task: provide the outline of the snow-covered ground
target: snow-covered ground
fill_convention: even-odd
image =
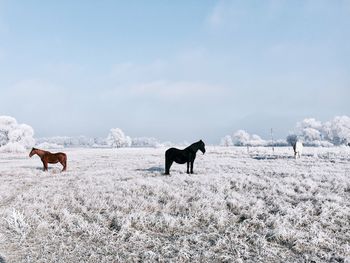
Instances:
[[[206,155],[198,153],[194,168],[195,174],[187,175],[185,165],[174,164],[171,170],[171,176],[164,176],[164,148],[154,149],[143,148],[107,149],[59,149],[68,153],[68,172],[60,173],[60,164],[50,166],[49,172],[43,172],[40,159],[36,156],[31,159],[25,154],[0,154],[0,262],[228,262],[350,262],[350,147],[328,148],[304,148],[304,154],[301,159],[294,160],[291,147],[275,148],[275,153],[269,148],[242,148],[207,147]]]

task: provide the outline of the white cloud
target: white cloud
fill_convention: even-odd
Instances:
[[[108,93],[108,97],[113,96],[119,96],[124,93],[133,96],[148,96],[170,100],[180,98],[187,99],[187,96],[192,96],[196,95],[210,97],[221,97],[228,93],[228,89],[222,85],[216,84],[215,80],[210,80],[210,72],[208,72],[208,66],[209,56],[206,49],[200,47],[183,50],[173,55],[166,60],[157,59],[149,63],[137,64],[130,62],[120,63],[116,64],[112,67],[110,75],[114,86],[113,90],[106,90],[104,97]]]
[[[249,24],[254,25],[254,28],[258,27],[267,22],[272,22],[272,26],[284,21],[284,14],[290,14],[290,6],[296,8],[292,11],[296,15],[303,19],[306,17],[317,15],[327,16],[329,13],[336,12],[343,9],[343,13],[349,13],[350,9],[350,1],[338,1],[335,3],[325,0],[312,0],[302,1],[299,3],[292,3],[292,1],[280,0],[252,1],[226,0],[220,0],[213,8],[206,19],[206,23],[213,29],[223,28],[238,29],[240,26]],[[278,22],[274,20],[278,18]]]
[[[0,33],[5,33],[9,32],[9,28],[6,23],[5,23],[1,17],[0,15]]]
[[[188,48],[171,55],[166,59],[156,59],[148,63],[135,63],[128,61],[114,64],[110,72],[110,77],[120,83],[127,83],[150,82],[161,79],[173,79],[179,81],[184,80],[188,81],[191,77],[191,81],[199,75],[193,74],[199,71],[202,73],[198,79],[203,79],[203,70],[206,66],[207,61],[209,61],[209,55],[205,47],[200,47]]]
[[[211,28],[219,28],[224,26],[228,23],[232,25],[236,25],[244,9],[239,8],[235,3],[235,1],[231,1],[223,0],[218,2],[218,4],[214,7],[212,11],[207,18],[207,22]]]
[[[130,87],[131,92],[136,95],[147,95],[145,94],[153,95],[159,97],[165,97],[176,98],[180,97],[182,98],[186,98],[186,96],[219,96],[223,95],[224,97],[225,88],[222,87],[199,82],[188,82],[184,81],[172,82],[161,80],[156,81],[137,84]]]
[[[225,29],[229,28],[235,30],[240,29],[238,28],[244,24],[248,24],[252,22],[258,26],[256,19],[257,19],[256,14],[261,14],[260,18],[267,19],[271,18],[278,11],[282,8],[284,0],[278,1],[274,0],[258,2],[247,1],[229,0],[220,0],[214,7],[208,16],[206,22],[210,28],[214,29],[225,28]],[[251,11],[259,8],[259,12],[254,11]]]
[[[219,2],[214,8],[212,12],[209,16],[207,20],[208,20],[209,24],[214,27],[217,27],[221,25],[223,21],[223,15],[224,9],[223,2]]]
[[[167,67],[167,62],[158,59],[151,62],[152,63],[139,64],[128,62],[119,63],[112,66],[112,69],[110,74],[112,79],[116,80],[120,83],[124,83],[137,82],[141,80],[146,80],[157,79],[161,76],[165,74]]]
[[[30,95],[36,94],[39,98],[48,96],[49,95],[57,95],[60,89],[58,86],[46,80],[37,78],[33,78],[31,79],[27,79],[16,82],[14,85],[9,88],[9,93],[15,95],[25,97],[25,99],[27,99],[32,96]]]
[[[195,47],[197,48],[193,48],[185,50],[181,52],[176,55],[175,62],[184,65],[194,65],[198,67],[199,67],[204,64],[203,63],[208,57],[208,52],[206,48],[200,47]]]
[[[1,11],[0,14],[0,39],[2,34],[3,35],[5,34],[9,31],[8,27],[3,21],[1,17]],[[5,55],[5,51],[3,47],[0,46],[0,60],[2,60],[3,59]],[[0,12],[1,10],[1,1],[0,3]]]
[[[29,113],[33,114],[37,114],[44,110],[42,108],[49,108],[53,107],[64,106],[68,104],[69,94],[65,88],[46,80],[37,78],[32,79],[27,79],[19,81],[10,86],[6,87],[2,92],[3,98],[6,98],[1,102],[5,108],[12,109],[16,109],[17,112],[22,113],[29,115]]]
[[[5,53],[4,48],[3,50],[0,46],[0,60],[1,60],[5,57]]]
[[[57,64],[52,64],[48,66],[47,67],[47,72],[50,74],[61,77],[63,76],[67,77],[67,75],[71,76],[72,75],[86,74],[86,66],[80,65],[82,64],[64,63],[55,63]]]

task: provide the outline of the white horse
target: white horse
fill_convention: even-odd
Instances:
[[[303,146],[303,145],[301,141],[296,141],[293,146],[295,160],[296,158],[300,158],[302,154]]]

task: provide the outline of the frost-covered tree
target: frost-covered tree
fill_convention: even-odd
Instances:
[[[307,118],[302,121],[297,123],[296,128],[297,131],[301,138],[303,138],[303,141],[310,144],[317,141],[317,142],[322,140],[322,132],[321,134],[322,128],[322,122],[315,120],[317,119],[311,118]]]
[[[307,118],[302,121],[297,123],[297,125],[296,125],[298,130],[302,130],[304,129],[311,128],[317,130],[321,130],[322,128],[322,122],[317,120],[313,118]]]
[[[64,148],[64,146],[59,144],[46,142],[43,142],[38,144],[37,143],[36,148],[43,149],[60,149]]]
[[[106,138],[95,137],[93,140],[93,145],[91,146],[96,147],[106,146],[107,145],[106,140]]]
[[[131,139],[128,135],[127,137],[122,130],[118,128],[112,128],[106,139],[106,142],[108,146],[115,148],[126,147],[130,147],[131,145]]]
[[[232,146],[233,144],[232,137],[229,135],[224,136],[221,140],[220,143],[221,146],[229,147],[227,146]]]
[[[289,134],[286,139],[287,143],[291,145],[294,145],[298,140],[298,136],[295,134]]]
[[[66,147],[90,147],[96,144],[97,139],[96,138],[92,138],[85,136],[70,137],[66,136],[53,136],[55,137],[42,138],[38,138],[37,141],[38,144],[47,143],[55,145],[60,145]],[[101,142],[103,141],[101,138]]]
[[[350,117],[346,116],[337,116],[332,120],[325,123],[324,122],[323,128],[324,138],[336,145],[340,145],[343,144],[347,145],[350,141]]]
[[[12,149],[17,152],[21,151],[25,151],[25,148],[31,148],[35,143],[33,136],[35,131],[29,125],[23,124],[18,124],[15,118],[8,116],[0,116],[0,147],[5,147],[6,147],[6,151],[12,151]],[[2,149],[4,152],[4,148]]]
[[[250,136],[249,146],[263,146],[267,145],[267,142],[264,140],[259,136],[255,134],[254,134]]]
[[[243,130],[239,130],[235,132],[232,138],[233,140],[233,144],[237,146],[264,146],[268,143],[259,136],[255,134],[251,135],[245,131]]]
[[[34,135],[34,130],[29,125],[23,124],[19,124],[16,128],[9,132],[9,138],[10,142],[16,142],[22,145],[26,148],[28,148],[32,147],[35,143],[35,141],[33,137]]]
[[[287,146],[290,144],[284,139],[277,139],[276,141],[276,139],[272,141],[270,140],[266,142],[266,146],[276,147],[277,146],[282,147]]]
[[[304,141],[308,142],[319,141],[322,139],[322,136],[320,131],[313,128],[304,128],[302,132],[302,136],[304,140]]]
[[[132,141],[131,146],[134,147],[159,147],[161,145],[159,141],[157,139],[150,137],[135,137],[137,138],[132,138]]]
[[[295,136],[300,137],[303,141],[305,145],[314,146],[346,145],[350,140],[350,118],[347,116],[336,116],[335,118],[329,121],[323,123],[312,118],[307,118],[302,121],[297,123]]]
[[[17,125],[18,125],[16,119],[13,118],[9,116],[0,116],[0,146],[4,146],[5,145],[10,141],[9,136],[10,131],[14,130]]]
[[[234,133],[232,138],[233,140],[234,145],[239,146],[243,146],[248,145],[250,137],[250,136],[246,131],[242,130],[239,130]]]

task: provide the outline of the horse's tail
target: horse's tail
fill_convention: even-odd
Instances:
[[[172,149],[171,147],[170,149],[166,150],[165,155],[165,160],[168,160],[172,154],[171,155]]]
[[[63,166],[63,171],[66,171],[67,167],[67,156],[64,152],[63,155],[63,164],[64,168]]]
[[[172,163],[171,156],[172,148],[171,148],[167,150],[166,149],[165,156],[165,174],[169,174],[170,172],[170,167]]]
[[[60,152],[59,155],[60,157],[58,158],[63,167],[63,170],[61,171],[65,171],[67,167],[67,155],[64,153]]]

